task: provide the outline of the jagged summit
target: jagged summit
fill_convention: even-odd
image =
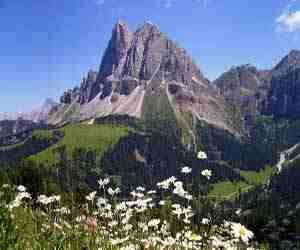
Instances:
[[[73,121],[78,121],[115,114],[125,114],[142,119],[146,108],[145,98],[151,96],[158,99],[164,97],[173,110],[179,120],[184,120],[182,113],[189,114],[196,119],[202,120],[219,127],[230,130],[230,126],[227,124],[226,105],[223,98],[219,95],[217,90],[210,84],[185,50],[164,35],[155,24],[146,22],[133,33],[123,21],[118,21],[113,29],[112,36],[106,49],[98,72],[89,73],[87,79],[83,80],[80,87],[66,92],[61,99],[61,104],[55,112],[49,117],[49,123],[58,124]],[[182,121],[186,126],[190,126],[188,122]]]

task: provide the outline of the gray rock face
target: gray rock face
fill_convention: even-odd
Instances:
[[[298,114],[300,110],[299,74],[300,68],[300,51],[292,50],[289,54],[282,59],[272,70],[259,70],[252,66],[248,65],[243,65],[238,67],[234,67],[224,74],[214,82],[219,88],[221,93],[230,104],[236,107],[240,107],[244,115],[263,114],[270,115],[274,115],[275,117],[292,118],[292,119],[300,117]]]
[[[115,114],[125,114],[140,118],[143,114],[144,97],[150,95],[154,97],[165,96],[171,104],[176,114],[182,120],[181,112],[190,112],[193,116],[220,127],[227,129],[226,104],[223,98],[218,91],[203,75],[186,51],[178,46],[160,32],[157,26],[147,22],[133,33],[130,32],[125,24],[119,21],[113,30],[112,36],[106,49],[97,76],[94,71],[82,82],[80,87],[65,92],[61,99],[62,106],[49,118],[49,123],[63,123],[69,121],[90,119]],[[177,87],[176,93],[172,90]]]
[[[300,51],[298,50],[292,50],[289,54],[282,59],[275,67],[273,70],[273,75],[280,75],[284,74],[288,71],[300,67]]]
[[[300,64],[300,51],[292,50],[288,55],[283,58],[280,62],[272,71],[272,76],[270,89],[268,95],[266,102],[266,110],[263,112],[268,115],[272,115],[277,118],[295,119],[300,117]]]
[[[109,87],[104,85],[110,85],[111,81],[107,80],[108,76],[112,79],[118,79],[122,72],[125,61],[126,55],[131,43],[132,38],[132,34],[129,30],[125,23],[118,21],[113,30],[112,36],[110,40],[107,48],[105,51],[101,64],[97,78],[96,82],[92,86],[88,101],[91,101],[104,87],[106,92]]]
[[[161,81],[163,76],[168,81],[175,81],[180,82],[186,85],[192,85],[193,81],[193,77],[200,80],[205,80],[201,72],[200,72],[187,54],[186,51],[180,48],[164,36],[159,30],[157,26],[147,22],[135,32],[133,34],[129,32],[125,24],[118,22],[113,32],[112,37],[107,48],[102,61],[96,83],[93,85],[91,99],[95,97],[100,92],[102,92],[100,98],[104,98],[108,96],[113,92],[128,95],[138,86],[143,84],[151,79],[154,75],[159,76]]]
[[[248,64],[240,66],[236,67],[233,67],[228,71],[220,76],[214,83],[219,87],[221,93],[230,104],[240,107],[244,113],[250,115],[260,111],[263,107],[268,91],[270,87],[271,71],[263,71],[259,70],[255,67]]]
[[[271,89],[268,96],[268,102],[266,114],[273,115],[278,118],[284,118],[293,119],[300,118],[300,68],[296,68],[294,69],[290,68],[286,73],[280,74],[273,77],[271,83]]]
[[[92,94],[92,90],[95,83],[96,83],[97,75],[98,74],[96,71],[90,70],[88,73],[87,77],[85,77],[81,80],[80,87],[74,87],[76,88],[66,90],[60,99],[60,102],[66,104],[70,104],[75,101],[81,104],[87,103]]]

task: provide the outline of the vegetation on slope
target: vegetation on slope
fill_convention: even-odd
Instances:
[[[240,194],[248,191],[252,188],[263,185],[267,184],[271,177],[273,173],[273,168],[270,166],[266,166],[265,168],[260,170],[259,172],[253,171],[246,171],[244,170],[238,171],[243,179],[244,180],[236,181],[221,181],[214,184],[212,184],[212,188],[210,192],[209,191],[209,196],[213,196],[221,198],[227,198],[229,199],[238,197]]]
[[[29,156],[37,153],[41,151],[58,142],[62,136],[62,133],[56,131],[36,130],[26,139],[22,142],[12,145],[0,147],[0,160],[2,163],[10,163],[19,161]]]
[[[67,149],[68,155],[71,156],[72,152],[77,148],[84,148],[90,150],[95,150],[97,153],[97,158],[100,159],[106,150],[110,147],[117,143],[119,139],[123,137],[128,135],[128,128],[124,126],[100,125],[73,124],[64,127],[59,130],[65,135],[60,142],[54,145],[35,155],[30,156],[29,159],[30,160],[51,165],[56,162],[55,156],[52,151],[59,146],[65,145]]]

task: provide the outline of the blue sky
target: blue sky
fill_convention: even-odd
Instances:
[[[300,49],[300,0],[244,0],[240,1],[232,0],[42,0],[20,0],[16,1],[6,0],[0,0],[0,65],[1,70],[0,79],[0,112],[28,111],[33,107],[41,104],[46,97],[59,97],[65,89],[79,84],[80,80],[90,68],[98,69],[103,52],[108,42],[114,24],[119,18],[127,22],[131,30],[134,30],[146,20],[150,20],[160,27],[161,31],[174,40],[187,50],[204,73],[209,79],[213,79],[233,65],[251,63],[261,68],[269,68],[292,49]]]

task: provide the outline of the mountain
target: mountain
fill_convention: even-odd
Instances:
[[[295,68],[299,68],[300,66],[300,51],[298,50],[291,50],[288,55],[287,55],[275,66],[273,70],[273,74],[279,75],[280,74],[285,74],[286,72],[291,70]]]
[[[54,124],[63,124],[74,121],[81,121],[111,115],[127,115],[143,120],[154,107],[159,114],[169,107],[176,117],[177,121],[192,135],[193,120],[202,120],[219,128],[234,132],[231,125],[224,98],[220,95],[216,87],[209,82],[195,64],[187,52],[159,31],[158,27],[148,22],[132,33],[123,21],[119,21],[113,29],[112,36],[106,49],[98,72],[89,71],[87,77],[83,79],[79,87],[66,91],[61,98],[61,103],[51,113],[47,123]]]
[[[53,107],[59,104],[52,99],[51,98],[47,98],[41,106],[36,108],[29,112],[25,113],[20,112],[16,113],[0,113],[0,121],[7,120],[15,120],[20,119],[27,120],[35,122],[39,122],[46,121],[49,113]]]
[[[300,51],[292,50],[289,54],[284,57],[275,67],[269,70],[261,70],[248,64],[235,67],[233,67],[218,78],[214,82],[228,103],[236,107],[240,108],[244,116],[257,114],[258,115],[262,114],[289,119],[299,118],[300,105],[299,92],[300,57]]]
[[[270,85],[271,71],[265,70],[260,70],[249,64],[233,67],[228,71],[223,74],[217,79],[213,83],[219,88],[221,93],[230,104],[237,107],[241,108],[244,114],[254,114],[258,111],[262,109],[263,102],[267,95]]]
[[[272,115],[277,118],[295,119],[300,118],[300,55],[300,51],[293,50],[285,57],[282,60],[273,70],[273,76],[271,80],[271,85],[269,93],[268,93],[266,114]]]
[[[29,120],[25,120],[21,118],[17,118],[16,120],[4,120],[0,121],[0,138],[3,137],[5,137],[9,135],[12,135],[24,132],[24,131],[29,130],[33,128],[37,127],[35,123],[34,122]]]
[[[0,138],[25,132],[43,126],[42,124],[47,120],[49,113],[57,104],[53,99],[47,98],[43,105],[27,113],[4,113],[0,114]]]

